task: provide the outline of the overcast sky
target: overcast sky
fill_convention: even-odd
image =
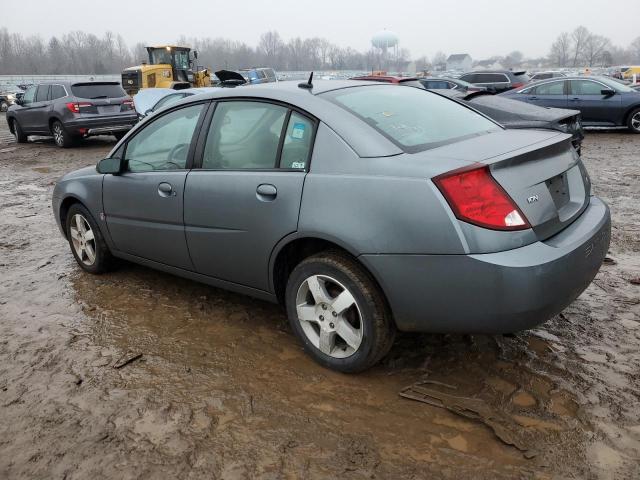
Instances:
[[[322,36],[341,46],[350,46],[360,51],[368,50],[372,34],[384,29],[391,30],[400,37],[400,46],[409,49],[412,57],[429,56],[440,50],[446,53],[469,53],[475,60],[520,49],[528,57],[546,55],[552,42],[559,33],[583,25],[594,32],[608,37],[617,45],[626,47],[636,37],[640,36],[640,0],[620,0],[613,2],[589,0],[471,0],[443,1],[413,0],[235,0],[112,0],[106,1],[22,0],[13,4],[12,13],[4,12],[0,25],[14,32],[46,38],[76,30],[82,30],[100,35],[108,30],[121,34],[131,44],[142,41],[152,44],[173,42],[181,35],[201,37],[224,37],[256,45],[262,32],[275,29],[285,38]]]

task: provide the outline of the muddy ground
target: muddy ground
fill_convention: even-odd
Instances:
[[[74,150],[59,150],[47,139],[16,145],[0,118],[0,478],[227,478],[417,478],[640,478],[640,285],[634,284],[640,276],[640,137],[622,132],[588,134],[582,151],[597,194],[608,202],[614,215],[610,258],[587,291],[566,310],[537,330],[511,336],[465,336],[403,335],[381,365],[362,375],[342,375],[320,368],[303,353],[279,307],[129,264],[105,276],[82,274],[56,227],[49,206],[54,181],[67,171],[97,162],[115,144],[110,137],[93,138]],[[114,368],[140,353],[141,357],[121,368]]]

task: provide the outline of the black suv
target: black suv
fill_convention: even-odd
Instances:
[[[118,82],[51,82],[28,87],[23,95],[8,109],[6,117],[10,130],[14,135],[18,143],[26,142],[29,135],[37,135],[52,136],[59,147],[71,147],[77,139],[94,135],[113,135],[120,140],[135,124],[138,119],[132,100],[126,93]]]
[[[495,70],[485,70],[466,73],[459,78],[459,79],[478,86],[484,87],[489,91],[496,93],[500,93],[515,88],[519,88],[525,85],[530,79],[525,71]]]

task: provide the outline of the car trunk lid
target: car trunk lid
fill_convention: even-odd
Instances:
[[[439,156],[445,155],[450,158],[488,165],[492,176],[507,193],[526,217],[539,240],[544,240],[561,231],[580,215],[588,203],[590,194],[590,181],[584,165],[572,145],[570,136],[547,130],[513,130],[462,141],[437,149]],[[502,142],[496,143],[496,136],[503,136]]]
[[[516,151],[486,159],[480,162],[489,165],[492,176],[506,191],[525,215],[539,240],[544,240],[561,231],[580,215],[588,203],[590,194],[590,181],[584,165],[573,147],[569,136],[561,135],[550,139],[542,144],[535,144],[530,148],[524,148]]]

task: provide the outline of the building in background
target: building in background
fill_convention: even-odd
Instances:
[[[453,54],[448,57],[446,64],[446,69],[450,71],[467,71],[471,70],[473,64],[473,60],[469,54]]]

